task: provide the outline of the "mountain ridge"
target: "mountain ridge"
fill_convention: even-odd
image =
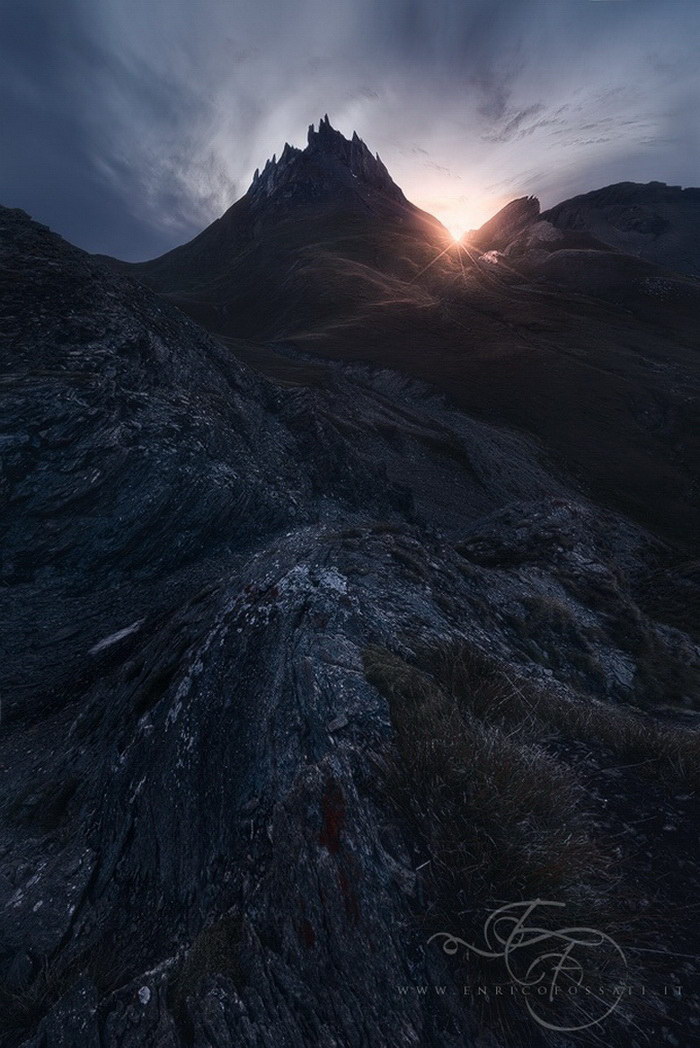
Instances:
[[[570,246],[620,252],[689,276],[700,276],[700,188],[674,186],[653,180],[648,183],[620,182],[572,197],[542,212],[536,197],[523,197],[510,202],[478,230],[469,233],[466,241],[482,250],[498,250],[521,254],[527,251],[529,234],[535,231],[542,247],[546,238],[558,251]]]
[[[688,541],[697,519],[688,499],[695,482],[697,440],[690,426],[691,407],[675,376],[695,395],[697,384],[689,367],[697,343],[696,322],[700,288],[692,279],[616,250],[586,228],[561,230],[541,216],[536,197],[513,202],[476,234],[476,240],[455,244],[445,229],[388,185],[385,169],[356,136],[348,141],[325,117],[304,151],[289,146],[263,169],[246,195],[192,241],[155,260],[120,267],[165,296],[219,338],[293,347],[316,356],[401,370],[446,392],[458,407],[530,433],[600,497],[675,540]],[[657,497],[660,487],[669,494],[662,503]]]

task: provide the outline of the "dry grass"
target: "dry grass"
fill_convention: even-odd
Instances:
[[[534,686],[529,682],[518,680],[498,662],[473,647],[460,643],[425,652],[420,663],[460,705],[488,722],[514,729],[529,731],[540,738],[549,730],[568,738],[603,747],[626,763],[635,763],[643,773],[694,788],[700,786],[700,734],[692,729],[662,724],[640,710],[615,706],[588,698],[579,701],[567,698],[553,690]]]
[[[607,859],[585,830],[581,805],[583,791],[573,771],[520,733],[508,733],[498,723],[485,721],[464,707],[431,676],[383,650],[372,649],[366,653],[366,676],[388,699],[400,757],[394,785],[404,782],[411,805],[429,813],[429,834],[443,864],[456,879],[466,875],[471,883],[479,882],[482,895],[504,902],[550,892],[577,881],[583,869],[587,879],[605,873]]]
[[[426,653],[420,669],[383,649],[371,648],[364,653],[367,678],[388,700],[398,753],[386,763],[388,793],[419,841],[425,897],[421,920],[427,937],[443,931],[475,944],[480,940],[484,918],[499,906],[534,899],[548,899],[565,904],[566,924],[601,928],[625,947],[635,920],[632,900],[624,900],[617,890],[614,852],[585,809],[585,790],[572,767],[553,757],[534,741],[537,727],[565,721],[565,709],[553,700],[542,712],[524,699],[515,686],[476,653],[445,651]],[[518,1001],[507,997],[479,1001],[481,1022],[507,1038],[521,1013]],[[610,985],[630,977],[615,959],[599,957],[600,968],[588,973],[590,978]],[[494,968],[472,957],[459,979],[472,984],[494,980]],[[577,1001],[564,1003],[557,1020],[580,1021]],[[629,1022],[632,1015],[626,1005],[615,1014]],[[640,928],[636,926],[635,945],[640,942]],[[592,721],[589,730],[599,730]]]

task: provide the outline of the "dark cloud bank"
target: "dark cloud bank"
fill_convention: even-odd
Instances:
[[[660,179],[687,185],[698,183],[698,67],[695,46],[700,28],[700,3],[690,0],[263,0],[0,0],[0,89],[5,146],[0,164],[0,202],[25,209],[83,247],[134,259],[154,255],[192,236],[245,190],[253,170],[286,141],[302,144],[307,125],[326,111],[346,134],[356,129],[381,155],[410,198],[448,221],[476,224],[511,196],[537,192],[546,206],[566,196],[613,181]]]

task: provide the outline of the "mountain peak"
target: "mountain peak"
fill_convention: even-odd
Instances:
[[[504,247],[529,225],[537,221],[540,215],[540,207],[539,200],[533,196],[526,196],[511,201],[481,227],[470,235],[470,243],[484,250],[500,249]]]
[[[332,126],[326,113],[320,121],[317,130],[314,124],[309,125],[306,148],[302,150],[286,143],[278,159],[274,154],[262,170],[256,170],[248,194],[255,203],[281,201],[302,203],[321,202],[362,202],[369,204],[377,200],[407,204],[404,194],[393,181],[378,154],[373,154],[355,131],[350,140]]]

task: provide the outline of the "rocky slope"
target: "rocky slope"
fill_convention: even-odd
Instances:
[[[610,186],[572,198],[543,213],[542,218],[562,231],[587,232],[618,250],[664,267],[696,277],[700,275],[700,189],[671,186],[661,182],[642,184],[626,182]]]
[[[691,803],[697,780],[697,648],[688,618],[653,580],[678,579],[693,594],[693,572],[683,553],[593,503],[531,438],[462,413],[430,389],[393,372],[320,361],[290,347],[218,342],[145,287],[113,272],[14,210],[0,212],[3,377],[3,616],[0,837],[0,1026],[2,1048],[222,1048],[248,1046],[563,1045],[605,1035],[608,1044],[633,1045],[642,1024],[656,1043],[690,1045],[696,1016],[684,899],[695,890]],[[490,909],[536,896],[560,900],[575,923],[601,924],[622,941],[634,975],[649,988],[646,1003],[623,1001],[603,1027],[569,1036],[570,1010],[547,1010],[550,1031],[528,1016],[521,1000],[488,1006],[464,994],[475,972],[429,938],[440,930],[475,941]],[[265,362],[274,382],[250,371],[236,357]],[[620,978],[620,970],[592,965],[585,978]],[[500,960],[480,980],[508,983]]]

